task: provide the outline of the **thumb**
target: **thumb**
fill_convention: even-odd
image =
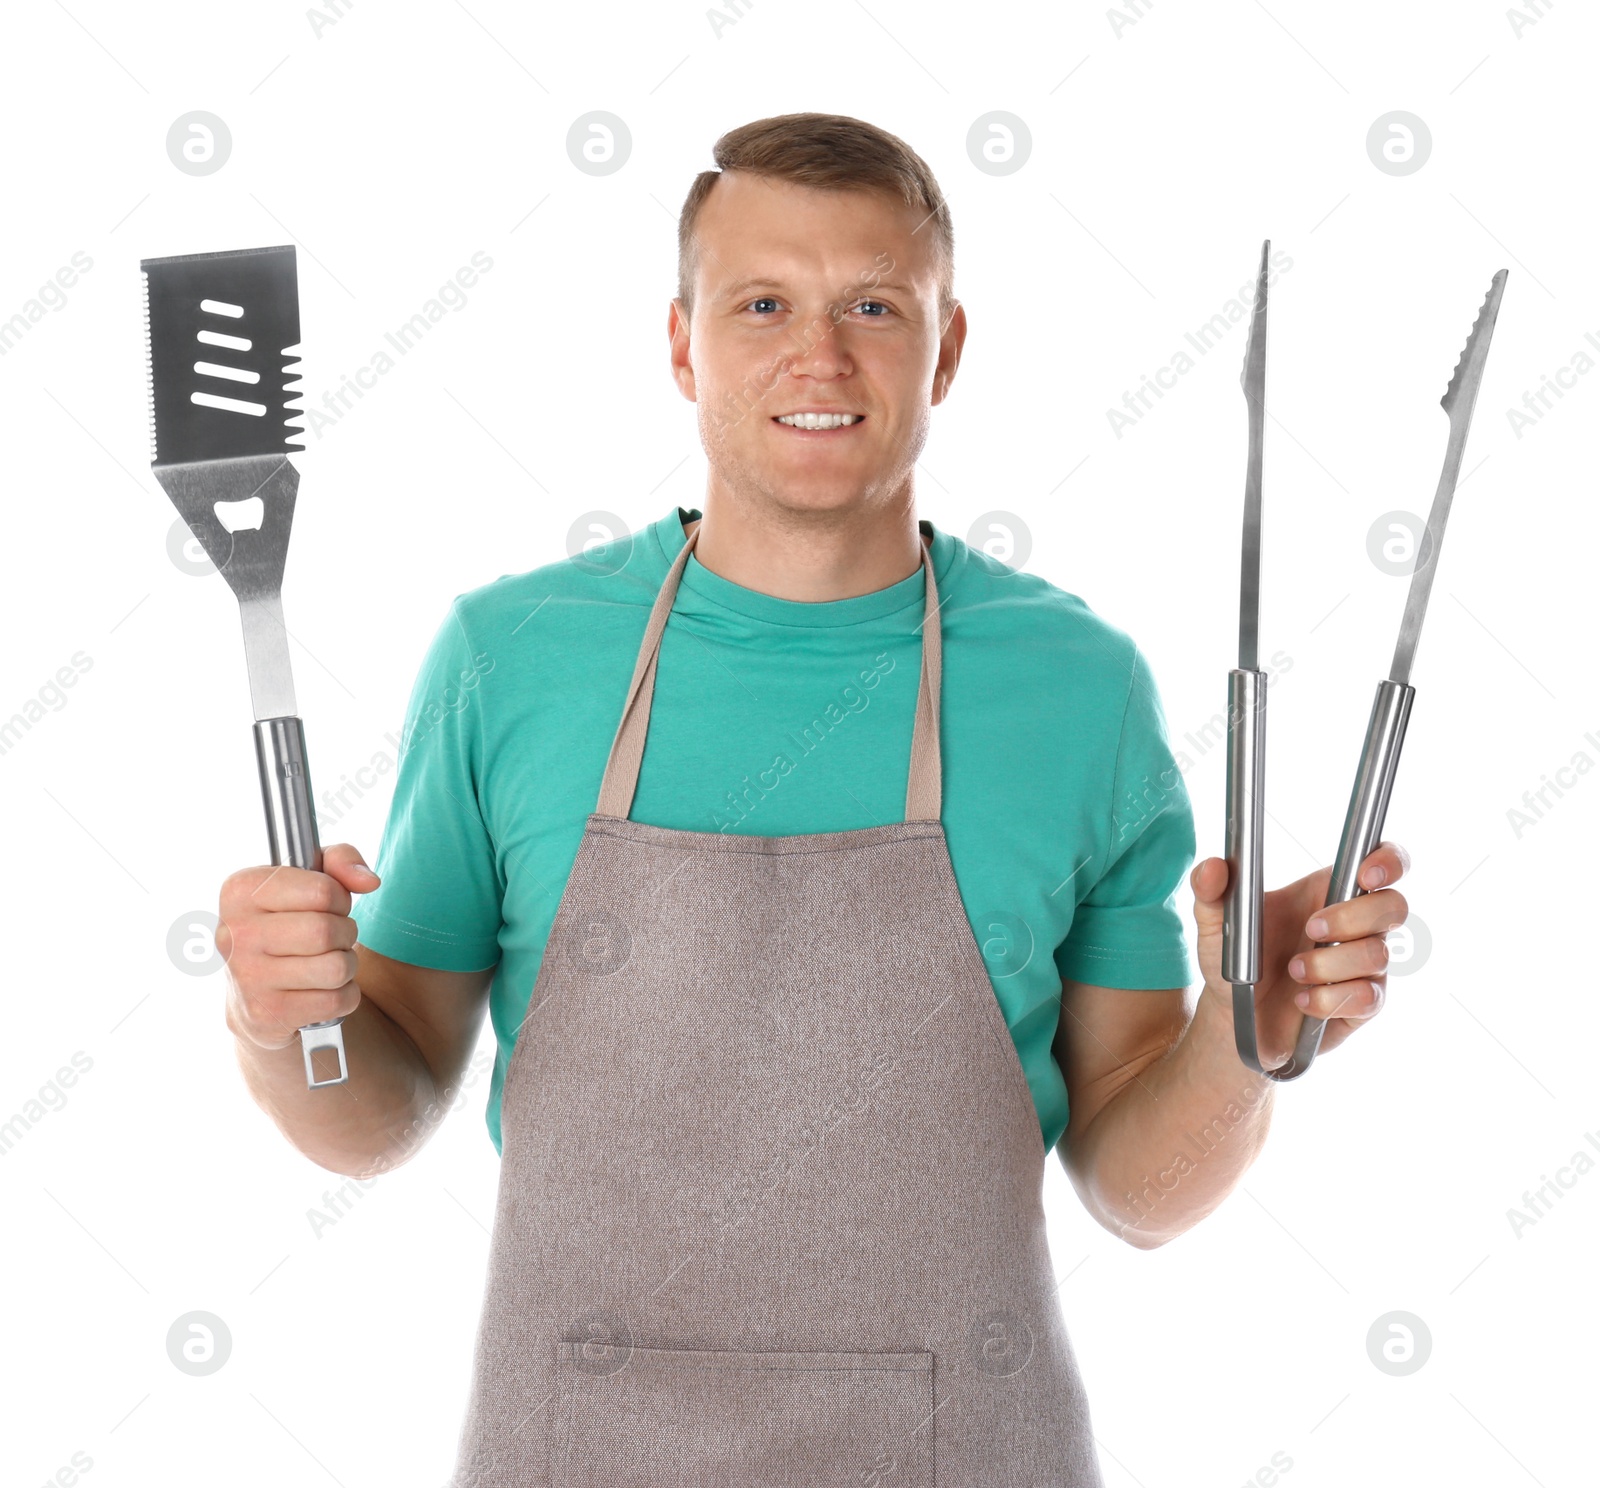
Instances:
[[[1191,873],[1190,882],[1194,898],[1194,912],[1198,926],[1203,931],[1220,930],[1223,916],[1223,903],[1228,887],[1230,876],[1227,859],[1218,857],[1210,857],[1199,862]]]
[[[379,886],[380,878],[365,862],[359,850],[351,844],[341,843],[323,849],[322,871],[332,877],[353,894],[368,894]]]

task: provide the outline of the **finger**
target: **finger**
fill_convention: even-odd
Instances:
[[[264,953],[277,957],[320,955],[332,951],[352,951],[358,939],[359,928],[351,917],[306,911],[291,911],[272,915],[262,929],[267,941],[260,946]]]
[[[1197,903],[1209,904],[1219,902],[1225,895],[1229,881],[1229,871],[1226,858],[1211,857],[1198,862],[1190,875],[1190,885]]]
[[[1373,889],[1396,882],[1410,867],[1409,855],[1392,841],[1382,841],[1363,861],[1356,880],[1360,888]]]
[[[1389,948],[1382,936],[1366,936],[1299,953],[1290,960],[1287,969],[1289,976],[1296,981],[1309,986],[1319,986],[1355,978],[1380,977],[1386,973],[1389,960]]]
[[[380,882],[378,875],[365,861],[359,850],[351,844],[341,843],[323,849],[322,871],[337,879],[345,888],[356,893],[370,893]]]
[[[238,916],[232,923],[224,920],[219,923],[214,937],[218,951],[231,968],[244,965],[237,957],[254,955],[279,957],[314,955],[336,950],[352,950],[358,940],[359,928],[350,917],[320,912],[290,911]]]
[[[1386,996],[1384,979],[1359,978],[1307,989],[1296,995],[1295,1001],[1309,1016],[1320,1020],[1337,1019],[1361,1023],[1381,1011]]]
[[[271,963],[275,989],[285,991],[329,991],[337,989],[354,980],[360,967],[354,950],[336,950],[314,955],[284,956]]]
[[[259,996],[247,993],[241,994],[238,1009],[251,1038],[270,1047],[281,1047],[294,1037],[296,1031],[307,1024],[349,1016],[361,1002],[360,991],[353,980],[333,989],[301,990]],[[234,1028],[233,1014],[230,1013],[229,1028]]]
[[[1379,935],[1401,926],[1408,915],[1408,903],[1399,890],[1383,889],[1319,909],[1306,924],[1305,933],[1314,941],[1345,941],[1371,935]]]
[[[265,869],[245,869],[246,875],[255,875],[245,907],[254,910],[316,909],[331,915],[347,915],[350,911],[350,891],[336,878],[317,869],[300,869],[284,865]]]
[[[1355,1032],[1364,1026],[1364,1020],[1348,1020],[1339,1016],[1325,1021],[1322,1035],[1319,1044],[1319,1056],[1327,1054],[1337,1048]]]
[[[348,914],[352,903],[349,891],[338,879],[320,871],[281,865],[253,867],[235,872],[224,881],[221,897],[220,917],[225,920],[239,918],[263,911],[317,911],[336,914]]]

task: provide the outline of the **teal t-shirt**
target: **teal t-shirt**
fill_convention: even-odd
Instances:
[[[1068,1125],[1067,1089],[1053,1052],[1063,978],[1132,990],[1189,986],[1190,958],[1175,891],[1194,860],[1194,819],[1151,672],[1136,644],[1077,597],[932,528],[931,554],[941,601],[943,822],[958,888],[1033,1095],[1047,1151]],[[376,858],[382,886],[353,904],[361,942],[395,960],[457,972],[497,965],[489,1005],[498,1046],[486,1117],[498,1152],[502,1086],[555,913],[601,783],[651,605],[698,509],[678,509],[611,547],[509,576],[456,596],[425,657],[406,712],[392,802]],[[784,600],[723,580],[690,555],[662,643],[648,737],[631,818],[669,828],[779,836],[847,830],[903,820],[924,611],[923,572],[869,594],[824,603]]]

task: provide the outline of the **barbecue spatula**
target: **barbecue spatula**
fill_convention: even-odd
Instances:
[[[305,432],[288,421],[303,414],[287,384],[301,376],[298,365],[285,362],[300,341],[296,249],[289,245],[144,259],[154,475],[239,601],[255,722],[254,739],[272,863],[320,870],[322,856],[312,804],[304,731],[296,706],[280,592],[299,477],[286,455],[303,448],[289,441]],[[308,1087],[345,1084],[348,1076],[340,1019],[306,1025],[300,1031]],[[336,1051],[338,1075],[319,1080],[311,1056],[320,1048]],[[228,508],[235,521],[225,526],[217,508]]]
[[[1501,269],[1495,275],[1441,401],[1450,423],[1444,462],[1413,573],[1389,677],[1378,684],[1347,813],[1324,904],[1339,903],[1367,892],[1356,881],[1360,866],[1380,840],[1415,691],[1408,681],[1427,605],[1508,270]],[[1242,1059],[1250,1067],[1280,1081],[1297,1078],[1313,1065],[1327,1022],[1304,1015],[1291,1059],[1273,1070],[1262,1071],[1257,1057],[1253,997],[1244,1001],[1235,986],[1235,1040]],[[1336,942],[1317,942],[1318,948]]]

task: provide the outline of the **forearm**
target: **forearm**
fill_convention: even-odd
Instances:
[[[397,1166],[418,1149],[439,1103],[435,1082],[414,1041],[368,996],[341,1023],[350,1080],[345,1084],[308,1089],[301,1043],[297,1036],[281,1049],[266,1049],[235,1032],[238,1061],[251,1095],[295,1147],[316,1164],[340,1174],[367,1177]]]
[[[1206,989],[1183,1036],[1165,1056],[1146,1067],[1097,1113],[1087,1131],[1073,1136],[1080,1194],[1100,1224],[1139,1248],[1153,1248],[1183,1233],[1220,1205],[1252,1164],[1267,1136],[1274,1102],[1275,1082],[1246,1068],[1234,1046],[1231,1005]]]

